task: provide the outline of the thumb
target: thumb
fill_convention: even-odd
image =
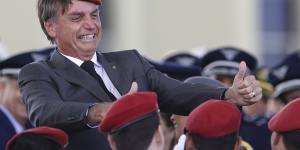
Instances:
[[[138,86],[137,82],[132,82],[131,88],[130,89],[128,93],[126,94],[130,94],[133,93],[138,92]]]
[[[235,78],[239,80],[243,80],[246,74],[247,68],[246,64],[243,60],[239,65],[239,70],[235,77]]]

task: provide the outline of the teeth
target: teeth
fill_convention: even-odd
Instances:
[[[95,34],[90,34],[86,35],[83,35],[79,37],[80,39],[87,40],[93,40],[95,38]]]

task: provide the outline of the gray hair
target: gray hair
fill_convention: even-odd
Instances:
[[[68,9],[70,5],[71,3],[72,5],[72,0],[38,0],[38,15],[40,23],[41,26],[43,31],[46,35],[48,40],[50,40],[52,44],[53,43],[55,42],[53,38],[49,35],[45,28],[44,23],[48,21],[54,21],[58,15],[60,13],[64,14]]]

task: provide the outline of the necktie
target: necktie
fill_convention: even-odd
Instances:
[[[102,88],[105,92],[111,99],[112,100],[116,100],[116,98],[106,87],[102,79],[97,73],[95,70],[94,65],[95,64],[91,61],[85,61],[80,67],[87,72],[96,79]]]

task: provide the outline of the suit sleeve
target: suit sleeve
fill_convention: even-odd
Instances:
[[[169,77],[155,69],[150,63],[141,56],[140,56],[136,50],[136,53],[140,61],[145,75],[149,85],[150,89],[154,91],[158,94],[158,98],[159,106],[160,110],[164,112],[173,113],[180,115],[187,115],[196,107],[200,104],[210,99],[221,99],[222,96],[226,89],[221,87],[209,87],[205,85],[200,84],[196,84],[184,83]]]
[[[87,127],[84,121],[86,111],[91,104],[92,103],[69,102],[63,101],[58,94],[54,83],[51,79],[47,71],[44,66],[38,63],[31,63],[33,64],[26,65],[21,71],[19,75],[19,85],[23,100],[26,105],[29,117],[29,119],[34,126],[40,126],[44,125],[51,126],[63,129],[67,131],[78,130],[83,129]]]

